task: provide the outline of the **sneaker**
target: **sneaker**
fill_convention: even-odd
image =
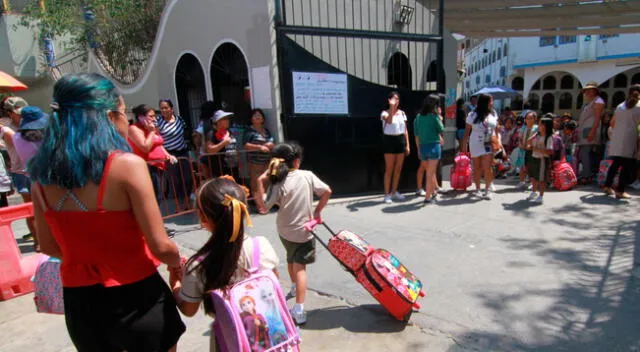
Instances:
[[[485,190],[483,197],[483,199],[488,200],[492,200],[492,193],[493,193],[491,189],[487,190]]]
[[[424,206],[425,205],[433,204],[434,202],[434,198],[432,197],[430,198],[425,198],[423,202]]]
[[[176,230],[175,230],[165,227],[166,232],[169,238],[174,238],[176,234]]]
[[[307,315],[305,311],[304,310],[296,311],[295,309],[291,309],[291,314],[294,321],[297,325],[302,325],[306,323],[307,319]]]
[[[491,192],[495,192],[496,191],[495,184],[492,183],[489,189],[490,189]]]
[[[385,195],[384,198],[383,202],[386,204],[390,204],[392,203],[392,199],[390,195]]]
[[[526,184],[525,182],[519,182],[517,186],[516,187],[517,190],[521,191],[525,190],[527,185]]]
[[[416,196],[420,197],[424,197],[426,195],[426,191],[424,189],[420,189],[416,191]]]
[[[640,180],[637,180],[628,187],[630,187],[635,190],[640,190]]]
[[[532,201],[538,197],[538,193],[536,192],[531,192],[531,193],[526,199],[530,201]]]
[[[540,204],[544,203],[543,202],[543,197],[544,196],[540,195],[532,201],[535,203]]]
[[[474,197],[480,199],[484,198],[483,197],[483,194],[481,190],[477,189],[479,190],[476,190],[473,194]]]
[[[392,195],[392,199],[397,201],[401,201],[405,200],[405,196],[398,192],[396,192]]]

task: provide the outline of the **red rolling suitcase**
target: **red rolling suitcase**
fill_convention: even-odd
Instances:
[[[359,236],[348,231],[342,231],[337,234],[324,224],[325,228],[331,233],[332,237],[327,245],[315,232],[314,227],[320,223],[316,220],[312,220],[305,225],[306,229],[314,235],[318,240],[356,279],[394,318],[403,321],[408,321],[414,309],[419,310],[421,305],[416,301],[420,297],[425,297],[421,282],[394,256],[385,249],[375,249]]]

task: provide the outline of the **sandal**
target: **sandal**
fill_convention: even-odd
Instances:
[[[614,195],[614,192],[610,187],[606,187],[602,190],[604,191],[605,195],[609,196]]]
[[[625,192],[621,193],[616,193],[616,199],[629,199],[631,198],[629,194]]]

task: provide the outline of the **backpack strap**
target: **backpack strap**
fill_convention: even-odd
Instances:
[[[253,244],[252,255],[251,269],[249,269],[253,272],[257,272],[260,268],[260,242],[258,237],[253,237],[252,240]]]

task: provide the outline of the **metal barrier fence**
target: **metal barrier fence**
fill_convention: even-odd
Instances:
[[[252,173],[257,177],[266,169],[266,165],[260,166],[251,164],[248,159],[248,151],[244,150],[234,152],[203,154],[196,159],[189,157],[179,157],[174,165],[166,160],[166,170],[160,170],[152,165],[162,160],[152,160],[148,161],[155,192],[164,219],[168,219],[194,212],[195,191],[205,181],[212,178],[227,175],[233,176],[237,183],[248,188],[252,191],[249,200],[253,200]]]

